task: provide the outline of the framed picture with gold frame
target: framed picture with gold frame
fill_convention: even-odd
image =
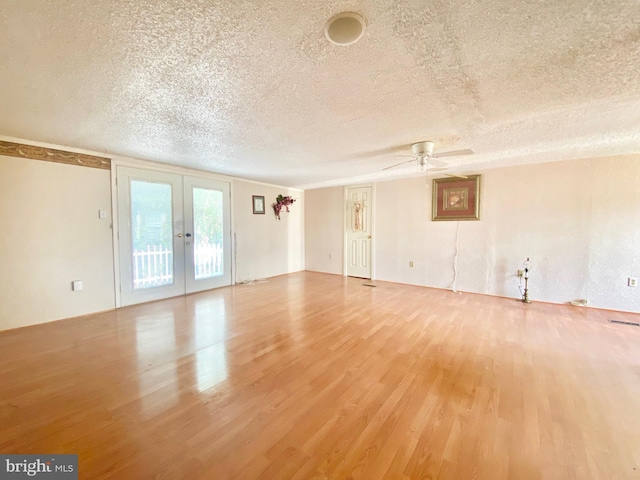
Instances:
[[[480,197],[481,175],[469,175],[471,176],[433,179],[432,212],[432,221],[480,220]]]

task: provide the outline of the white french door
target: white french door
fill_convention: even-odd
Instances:
[[[230,226],[229,183],[182,175],[123,167],[117,167],[117,179],[119,231],[121,304],[125,306],[214,288],[231,284]]]
[[[230,226],[230,213],[229,202],[230,196],[229,183],[193,177],[184,177],[184,212],[186,229],[185,246],[186,293],[190,293],[225,286],[231,284]]]

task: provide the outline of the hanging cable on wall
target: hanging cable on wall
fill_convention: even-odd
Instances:
[[[459,228],[460,222],[458,221],[456,226],[455,249],[453,259],[453,278],[452,283],[450,287],[452,291],[456,293],[461,293],[456,290],[457,270],[458,253],[459,245]]]
[[[236,285],[238,283],[237,278],[237,235],[234,231],[233,238],[233,243],[234,241],[233,248],[233,272]]]
[[[523,270],[519,270],[518,277],[519,275],[519,285],[518,285],[523,303],[531,303],[530,299],[529,294],[528,284],[529,274],[532,268],[532,264],[528,256],[523,264]],[[524,278],[524,292],[522,281]]]

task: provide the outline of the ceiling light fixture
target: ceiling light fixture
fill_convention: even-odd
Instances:
[[[327,39],[332,43],[344,46],[351,45],[358,41],[362,36],[366,28],[366,23],[363,17],[357,13],[349,12],[344,12],[336,15],[329,19],[325,25],[324,32]]]
[[[417,158],[418,167],[420,171],[426,171],[428,168],[428,163],[429,159],[433,156],[434,143],[429,141],[419,142],[412,145],[412,152]]]
[[[419,154],[417,157],[418,170],[422,171],[426,171],[428,168],[428,157],[427,157],[423,154]]]

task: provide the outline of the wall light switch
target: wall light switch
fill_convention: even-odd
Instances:
[[[75,291],[82,291],[83,289],[83,283],[81,280],[77,280],[72,282],[72,290]]]
[[[105,210],[99,210],[99,219],[107,219],[107,211]]]
[[[329,254],[329,259],[332,260],[333,260],[334,257],[332,253]]]
[[[412,261],[409,262],[409,267],[412,268],[414,267],[414,262]]]
[[[637,287],[637,278],[633,277],[629,277],[628,280],[628,286],[631,287]]]

